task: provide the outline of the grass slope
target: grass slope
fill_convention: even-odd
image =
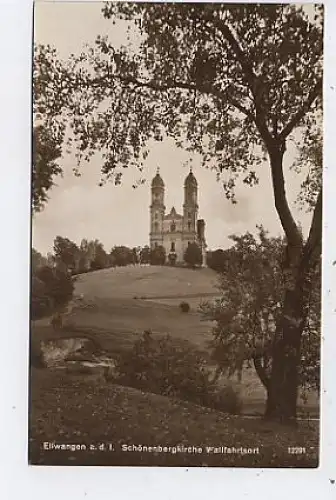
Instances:
[[[297,430],[257,420],[231,416],[185,402],[136,390],[78,376],[69,377],[59,370],[32,370],[31,413],[29,460],[31,464],[59,465],[130,465],[187,466],[295,467],[317,467],[318,428],[316,423],[301,423]],[[202,453],[193,454],[183,453],[124,452],[121,447],[122,445],[173,446],[180,445],[202,447]],[[206,446],[245,448],[259,448],[259,453],[250,455],[214,453],[207,453]],[[43,442],[62,444],[78,444],[86,446],[86,450],[72,451],[44,450]],[[301,454],[290,454],[287,449],[294,446],[305,447],[305,452]],[[114,451],[108,451],[109,442],[113,444]]]
[[[67,325],[64,331],[54,332],[46,320],[36,321],[32,326],[32,336],[34,341],[49,340],[56,336],[66,338],[76,336],[89,337],[112,355],[130,347],[138,336],[145,330],[150,329],[157,334],[168,333],[173,336],[191,341],[199,348],[208,352],[208,343],[212,336],[212,323],[203,321],[196,309],[200,301],[217,295],[216,284],[217,274],[207,268],[195,270],[184,268],[153,266],[129,266],[124,268],[106,269],[85,274],[78,277],[76,283],[76,294],[83,294],[88,307],[74,309],[67,319]],[[242,384],[238,387],[242,395],[244,403],[243,411],[247,413],[263,413],[266,392],[252,369],[244,372]],[[305,414],[317,415],[317,400],[315,394],[310,394],[303,409]],[[193,307],[190,313],[184,315],[177,306],[185,298]],[[145,297],[151,300],[134,299],[134,297]]]
[[[105,269],[85,274],[78,276],[76,284],[76,293],[83,294],[88,298],[93,297],[107,298],[130,299],[137,297],[155,298],[164,297],[182,297],[187,296],[206,297],[213,294],[219,294],[216,286],[217,280],[217,276],[215,272],[207,268],[198,269],[194,270],[186,268],[177,268],[166,266],[128,266],[111,269]]]

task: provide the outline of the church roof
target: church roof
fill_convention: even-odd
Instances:
[[[185,186],[190,185],[197,187],[197,181],[191,169],[188,175],[185,180]]]
[[[160,176],[159,169],[157,169],[157,172],[155,176],[152,181],[152,187],[164,187],[164,183],[162,177]]]
[[[174,206],[173,206],[169,214],[165,215],[164,219],[170,219],[175,220],[184,218],[183,217],[183,216],[177,213]]]

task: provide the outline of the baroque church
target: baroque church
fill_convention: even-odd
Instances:
[[[180,264],[184,262],[184,254],[188,246],[192,243],[198,244],[202,251],[203,261],[204,266],[206,258],[205,223],[203,219],[198,219],[198,203],[197,199],[198,189],[197,181],[191,169],[184,183],[184,194],[183,215],[177,213],[173,206],[167,215],[164,201],[165,193],[165,186],[158,169],[156,174],[152,181],[151,190],[150,221],[150,248],[152,249],[158,246],[164,246],[168,262]]]

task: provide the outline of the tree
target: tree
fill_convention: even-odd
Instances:
[[[129,248],[125,246],[115,246],[111,251],[111,255],[114,260],[115,265],[118,266],[126,266],[133,263],[133,254],[132,249]]]
[[[195,243],[193,242],[188,245],[184,254],[184,260],[190,267],[194,268],[197,266],[202,265],[203,258],[201,248]]]
[[[227,255],[227,253],[222,249],[218,249],[210,253],[207,256],[207,266],[212,269],[218,272],[221,272],[225,270],[228,262]]]
[[[304,241],[289,206],[285,185],[283,162],[288,142],[296,138],[304,150],[308,150],[308,144],[321,126],[322,90],[323,6],[316,6],[312,15],[306,7],[292,4],[259,4],[109,3],[103,7],[104,16],[116,22],[121,19],[133,25],[141,41],[138,50],[117,49],[104,37],[98,37],[95,46],[79,57],[71,57],[68,63],[58,61],[55,52],[47,47],[36,48],[34,74],[35,110],[42,110],[45,123],[60,128],[70,120],[78,152],[78,161],[87,160],[99,149],[103,155],[103,180],[113,177],[116,183],[120,182],[123,167],[144,168],[150,139],[161,141],[164,135],[174,138],[177,145],[199,154],[204,165],[214,167],[221,176],[226,196],[235,203],[234,189],[238,179],[251,186],[258,182],[258,169],[265,168],[264,158],[268,161],[276,209],[286,238],[287,256],[282,269],[286,282],[272,353],[271,393],[274,401],[271,419],[295,420],[301,343],[308,314],[308,302],[312,284],[310,280],[321,254],[322,212],[321,168],[312,161],[314,176],[309,177],[305,191],[310,193],[310,206],[314,213],[308,238]]]
[[[149,264],[150,262],[150,249],[148,245],[147,245],[143,247],[140,252],[140,263],[143,264]]]
[[[57,236],[54,241],[54,252],[56,260],[64,265],[66,269],[71,270],[72,272],[76,270],[78,266],[79,256],[80,258],[80,253],[79,249],[76,244],[69,239],[61,237],[62,236]]]
[[[47,264],[47,258],[43,256],[42,255],[41,253],[36,250],[37,249],[32,248],[31,259],[31,267],[33,274],[34,272],[34,271],[40,267],[48,265]]]
[[[92,270],[96,270],[103,269],[108,266],[109,260],[107,253],[105,252],[103,244],[98,240],[94,240],[93,242],[89,242],[89,247],[91,243],[93,248],[92,254],[92,258],[91,262],[90,267]]]
[[[72,298],[74,289],[74,283],[72,277],[58,268],[50,268],[49,266],[45,266],[38,269],[33,277],[32,290],[32,315],[33,319],[57,310],[60,311],[65,307]]]
[[[54,183],[53,179],[62,173],[62,169],[57,162],[61,156],[61,147],[62,141],[54,137],[50,129],[42,125],[34,126],[33,133],[33,154],[32,177],[32,206],[34,212],[39,212],[45,204],[48,198],[48,191],[53,187]]]
[[[265,416],[273,413],[273,401],[271,382],[273,349],[276,333],[276,326],[282,314],[282,299],[285,285],[283,278],[281,265],[285,252],[284,240],[280,238],[270,238],[261,226],[257,239],[248,232],[242,236],[232,236],[235,245],[227,251],[228,264],[222,272],[220,278],[221,299],[203,304],[202,308],[205,318],[215,322],[213,330],[213,358],[218,365],[217,375],[225,371],[230,375],[241,372],[244,364],[253,365],[257,374],[267,393]],[[304,388],[319,389],[320,327],[320,268],[318,268],[314,276],[312,291],[309,302],[308,320],[303,331],[303,338],[300,355],[299,385]]]
[[[47,293],[47,289],[45,283],[34,275],[33,274],[31,284],[31,300],[30,304],[31,318],[33,320],[39,319],[49,314],[52,310],[52,305],[51,300]]]
[[[164,247],[159,245],[150,250],[150,264],[153,265],[164,265],[166,260],[166,252]]]
[[[132,247],[132,262],[134,265],[139,263],[139,252],[138,248],[134,247],[133,249]]]

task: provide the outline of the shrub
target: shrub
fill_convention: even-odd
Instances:
[[[184,254],[184,260],[188,266],[194,268],[201,265],[203,260],[201,248],[195,243],[191,243],[187,248]]]
[[[213,394],[212,401],[212,407],[217,410],[227,413],[239,415],[242,410],[242,402],[238,392],[234,390],[232,386],[228,385],[218,390]]]
[[[44,266],[37,269],[32,279],[31,302],[31,315],[33,320],[38,319],[49,314],[54,310],[65,307],[72,298],[74,289],[74,280],[69,274],[59,269],[46,266]]]
[[[237,414],[241,412],[242,404],[238,393],[230,386],[223,388],[218,388],[217,382],[211,374],[204,354],[196,349],[190,342],[180,339],[174,339],[167,335],[154,338],[150,331],[146,331],[135,343],[131,350],[124,351],[116,357],[112,380],[115,383],[166,396],[174,397],[231,414]]]
[[[207,368],[204,356],[187,341],[172,339],[169,335],[154,338],[150,332],[145,332],[141,338],[136,341],[132,349],[120,354],[116,360],[115,372],[116,376],[116,382],[122,385],[134,387],[146,391],[187,400],[202,405],[208,405],[215,388],[210,378],[210,372]]]
[[[150,264],[153,265],[164,265],[166,260],[166,252],[164,247],[162,246],[157,246],[150,250]]]
[[[41,318],[51,313],[52,309],[52,303],[50,298],[47,293],[47,288],[44,282],[35,276],[33,276],[31,286],[31,316],[33,320]]]
[[[188,302],[181,302],[179,305],[180,310],[184,313],[188,313],[190,310],[190,306]]]

